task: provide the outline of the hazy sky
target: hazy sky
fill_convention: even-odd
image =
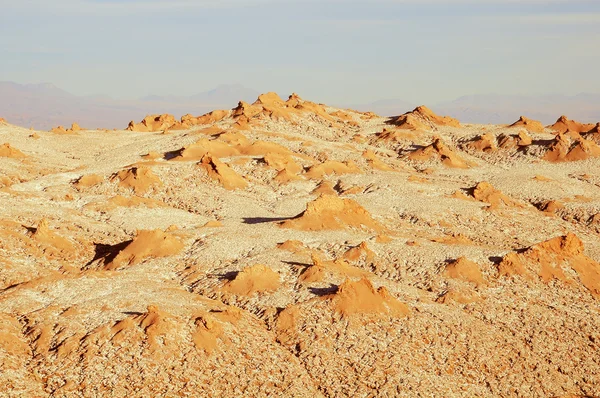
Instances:
[[[384,98],[401,98],[417,103],[433,103],[467,94],[488,93],[525,94],[600,92],[600,1],[556,0],[375,0],[363,1],[321,0],[317,1],[283,0],[0,0],[0,79],[22,83],[51,82],[74,94],[108,94],[116,97],[131,98],[151,94],[189,95],[210,89],[222,83],[240,83],[260,91],[297,92],[305,98],[332,103],[361,103]]]

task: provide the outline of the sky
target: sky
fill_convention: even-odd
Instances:
[[[298,93],[304,98],[330,103],[365,103],[381,99],[399,98],[416,103],[436,103],[464,95],[497,93],[522,95],[600,93],[600,1],[558,0],[368,0],[220,0],[0,0],[0,80],[27,83],[50,82],[76,95],[106,94],[117,98],[135,98],[147,95],[190,95],[209,90],[221,84],[239,83],[262,92]]]

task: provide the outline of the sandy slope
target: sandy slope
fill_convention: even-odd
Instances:
[[[0,122],[0,143],[9,143],[0,160],[0,396],[451,396],[600,396],[600,239],[600,176],[592,136],[568,136],[570,149],[583,142],[589,150],[572,153],[583,160],[551,163],[544,158],[560,138],[550,129],[525,134],[524,127],[466,125],[428,113],[426,109],[395,119],[330,108],[292,97],[287,103],[268,95],[234,110],[171,128],[160,121],[159,131],[83,131],[67,134],[36,132]]]

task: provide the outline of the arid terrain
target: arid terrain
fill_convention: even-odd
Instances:
[[[76,124],[38,132],[0,120],[0,397],[288,396],[293,397],[600,397],[600,124],[582,124],[562,116],[550,127],[525,117],[498,125],[476,125],[437,115],[425,107],[391,118],[313,103],[293,94],[286,100],[268,92],[252,102],[198,116],[151,115],[120,130],[89,130]]]

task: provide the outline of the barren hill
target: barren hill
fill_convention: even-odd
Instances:
[[[539,397],[600,396],[600,150],[596,131],[555,131],[527,118],[506,120],[504,125],[474,125],[437,115],[425,107],[391,118],[311,102],[293,94],[287,100],[269,92],[233,108],[177,118],[169,114],[129,115],[118,131],[87,130],[85,125],[46,131],[30,131],[3,114],[0,131],[0,396],[70,397],[75,396],[356,396]]]

